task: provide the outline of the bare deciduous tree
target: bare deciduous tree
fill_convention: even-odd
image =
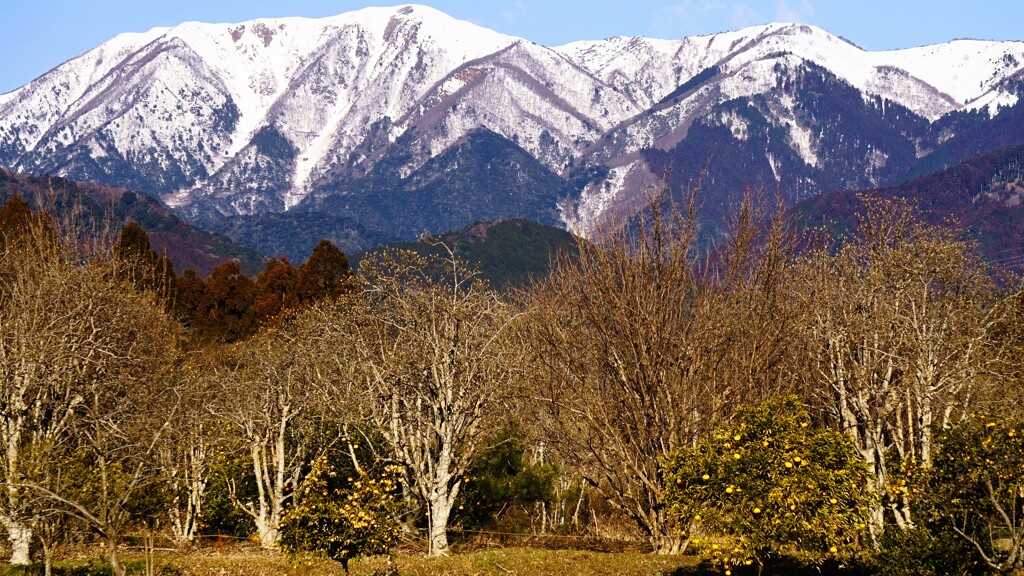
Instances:
[[[236,505],[254,519],[261,545],[269,548],[278,547],[280,522],[286,506],[299,486],[310,462],[325,452],[335,443],[349,416],[346,409],[351,404],[353,379],[348,354],[350,346],[334,337],[333,329],[324,314],[325,308],[343,316],[346,303],[335,301],[309,310],[275,328],[271,328],[245,342],[233,346],[216,379],[218,386],[213,411],[239,434],[248,450],[256,483],[256,501],[243,501],[232,494]]]
[[[178,546],[187,546],[194,541],[199,532],[205,496],[210,477],[209,464],[219,438],[213,431],[217,425],[210,414],[209,407],[213,401],[213,387],[203,361],[204,354],[200,353],[180,368],[181,396],[178,409],[156,451],[159,473],[169,492],[167,512],[172,538]]]
[[[885,524],[886,510],[901,529],[913,526],[907,494],[889,486],[899,466],[928,466],[932,460],[934,429],[944,427],[968,413],[990,364],[997,364],[1000,352],[993,350],[990,327],[1000,314],[994,286],[968,244],[956,238],[954,230],[926,225],[916,220],[912,209],[903,202],[867,201],[865,214],[854,238],[835,254],[826,249],[817,250],[807,260],[800,290],[806,309],[813,312],[808,325],[808,348],[814,364],[810,380],[826,383],[819,397],[840,427],[849,434],[872,473],[877,502],[872,511],[872,533],[877,540]]]
[[[660,461],[674,449],[694,443],[719,422],[730,417],[733,407],[785,391],[791,385],[783,371],[794,352],[791,330],[795,312],[785,290],[789,249],[780,223],[767,231],[750,195],[737,214],[732,237],[713,259],[699,266],[692,253],[697,231],[691,203],[689,217],[664,212],[663,202],[653,201],[648,221],[607,236],[596,245],[581,243],[579,261],[561,260],[549,279],[539,284],[530,295],[523,335],[535,379],[533,392],[540,407],[548,444],[582,469],[589,483],[601,491],[613,505],[633,519],[659,553],[678,552],[686,543],[666,519]],[[767,234],[763,249],[754,247]]]
[[[445,258],[424,259],[410,252],[387,252],[361,264],[360,273],[365,286],[365,307],[354,325],[359,362],[365,364],[369,409],[395,457],[405,466],[408,484],[425,506],[428,522],[428,550],[431,556],[448,553],[447,527],[451,509],[464,482],[464,475],[486,430],[486,422],[498,399],[510,391],[516,371],[505,342],[514,316],[512,308],[474,276],[450,251]]]
[[[101,428],[105,436],[122,431],[127,418],[144,411],[142,406],[126,408],[122,403],[110,404],[129,411],[118,423],[107,422],[112,428],[90,427],[86,422],[98,417],[97,407],[109,408],[97,399],[103,394],[106,399],[136,398],[132,395],[108,396],[111,390],[148,390],[165,372],[177,350],[175,323],[163,314],[153,294],[138,291],[119,279],[118,267],[123,265],[111,258],[108,250],[85,251],[77,238],[61,243],[53,226],[43,216],[0,244],[0,420],[0,439],[4,453],[0,465],[5,491],[0,519],[7,528],[13,547],[12,563],[28,563],[33,510],[25,503],[38,501],[38,492],[26,497],[26,491],[34,490],[36,478],[26,475],[21,457],[38,445],[73,451],[92,442],[97,447]],[[122,457],[104,454],[106,460]]]

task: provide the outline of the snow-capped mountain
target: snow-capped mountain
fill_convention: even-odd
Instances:
[[[1024,139],[1018,102],[1024,91],[1024,43],[968,40],[888,52],[869,52],[811,25],[773,24],[678,40],[620,37],[550,48],[459,21],[427,6],[362,9],[327,19],[264,19],[236,24],[187,24],[117,37],[57,67],[22,88],[0,96],[0,165],[24,172],[54,174],[134,188],[157,196],[192,219],[245,236],[238,228],[270,214],[284,235],[289,226],[302,226],[300,214],[329,213],[335,229],[359,230],[353,249],[395,233],[402,206],[422,206],[443,196],[467,221],[421,222],[426,227],[468,224],[479,218],[547,213],[582,232],[592,231],[608,214],[635,208],[645,186],[657,185],[669,174],[708,173],[703,184],[708,194],[739,189],[747,182],[764,185],[794,200],[835,187],[865,187],[904,178],[925,163],[957,160],[957,141],[970,153],[987,140],[1008,145]],[[514,213],[517,194],[532,204]]]

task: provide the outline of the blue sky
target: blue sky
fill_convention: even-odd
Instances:
[[[1009,39],[1024,40],[1024,0],[735,0],[421,0],[425,4],[486,27],[548,45],[620,35],[642,35],[669,38],[712,33],[772,21],[794,21],[814,24],[870,50],[899,48],[942,42],[956,38]],[[0,17],[3,52],[0,56],[0,93],[13,90],[51,68],[122,32],[143,31],[156,26],[171,26],[185,21],[234,22],[261,17],[301,16],[324,17],[372,5],[393,5],[401,2],[361,0],[0,0]]]

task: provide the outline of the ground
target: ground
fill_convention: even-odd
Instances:
[[[412,553],[398,553],[391,559],[376,557],[353,561],[350,566],[350,576],[439,576],[472,575],[476,576],[545,575],[643,576],[677,574],[697,574],[698,559],[693,556],[664,557],[640,552],[598,552],[575,550],[553,550],[533,548],[502,547],[481,549],[441,558],[428,558]],[[206,549],[186,554],[158,552],[155,562],[155,574],[169,576],[341,576],[346,573],[339,563],[327,560],[307,560],[251,548],[237,549]],[[57,563],[54,575],[92,576],[106,573],[97,559],[83,559]],[[146,574],[142,555],[129,554],[125,562],[131,573]],[[0,569],[0,575],[42,574],[41,567],[37,570]]]

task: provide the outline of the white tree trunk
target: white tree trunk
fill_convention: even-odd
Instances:
[[[455,497],[449,498],[443,495],[438,495],[428,503],[428,508],[430,515],[428,525],[428,556],[435,556],[446,555],[448,552],[448,544],[446,532],[451,509]]]
[[[255,523],[261,547],[266,549],[278,547],[279,537],[280,510],[283,506],[283,498],[281,494],[279,474],[275,473],[266,466],[266,457],[262,451],[262,446],[255,444],[252,447],[253,460],[258,490],[258,498],[257,509],[250,511]],[[282,466],[284,462],[279,462],[276,454],[274,454],[275,464]],[[279,479],[276,487],[274,479]]]
[[[264,514],[259,515],[255,520],[257,532],[260,542],[262,548],[277,548],[279,541],[279,522],[272,519],[272,515]]]
[[[30,553],[30,549],[32,534],[30,527],[18,521],[9,519],[4,522],[7,529],[12,548],[10,564],[15,565],[26,565],[31,563]]]

